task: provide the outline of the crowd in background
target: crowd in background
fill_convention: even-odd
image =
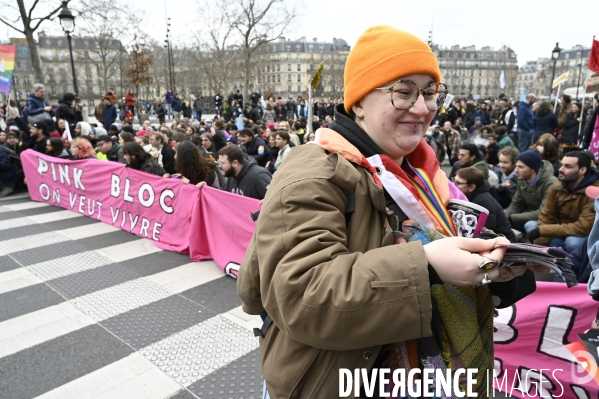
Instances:
[[[27,100],[5,104],[1,110],[6,127],[0,134],[0,196],[8,195],[25,180],[18,155],[28,148],[61,159],[79,160],[92,158],[122,163],[131,168],[166,178],[176,178],[199,187],[206,185],[262,200],[272,177],[293,148],[314,141],[316,130],[331,123],[335,117],[335,106],[343,102],[343,98],[315,101],[310,105],[302,98],[264,98],[255,91],[245,103],[239,90],[226,98],[218,91],[213,98],[215,117],[202,120],[202,98],[191,93],[183,97],[171,91],[136,114],[136,97],[130,90],[119,105],[113,89],[109,90],[93,113],[98,123],[90,124],[85,108],[72,93],[66,93],[56,106],[45,100],[45,86],[37,84]],[[440,163],[449,162],[451,180],[467,198],[489,210],[486,227],[514,241],[527,237],[532,242],[561,246],[573,254],[580,281],[588,277],[586,243],[595,216],[591,200],[584,200],[586,187],[599,185],[596,164],[599,160],[599,99],[596,95],[593,102],[580,103],[565,95],[561,97],[556,110],[550,101],[537,101],[535,94],[529,94],[524,101],[512,101],[503,95],[489,100],[454,99],[439,110],[424,139],[434,150]],[[312,110],[313,120],[308,122],[309,106]],[[152,123],[150,117],[158,118],[158,123]]]

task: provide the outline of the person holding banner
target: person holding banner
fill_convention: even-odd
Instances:
[[[449,90],[441,81],[437,58],[426,43],[412,34],[384,25],[368,29],[353,47],[346,61],[344,80],[345,102],[335,107],[335,120],[326,128],[319,128],[313,144],[299,146],[289,153],[267,190],[255,231],[240,268],[237,286],[246,313],[261,315],[265,324],[254,332],[260,339],[262,367],[268,397],[328,398],[339,397],[340,369],[372,369],[385,368],[408,370],[434,363],[441,369],[451,369],[451,365],[478,369],[478,378],[473,390],[482,396],[487,390],[486,371],[493,369],[493,306],[507,307],[535,290],[534,274],[523,267],[492,267],[503,258],[504,250],[495,246],[509,241],[501,236],[487,240],[458,237],[446,206],[451,198],[463,198],[463,194],[447,179],[432,150],[423,137]]]

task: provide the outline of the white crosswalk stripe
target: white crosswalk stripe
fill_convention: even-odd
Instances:
[[[127,279],[107,286],[103,283],[81,280],[88,274],[101,279],[112,278],[98,273],[108,267],[135,262],[143,256],[144,262],[152,262],[152,255],[168,255],[149,239],[141,238],[120,244],[106,246],[56,258],[56,254],[39,253],[41,247],[73,245],[74,241],[94,238],[103,239],[112,233],[122,234],[118,228],[99,222],[79,226],[61,222],[62,230],[47,231],[46,223],[74,220],[85,216],[66,210],[48,212],[45,208],[49,205],[28,201],[11,204],[0,198],[0,229],[10,236],[10,229],[40,225],[39,232],[22,237],[23,229],[15,237],[0,241],[0,371],[4,362],[25,363],[37,355],[42,359],[52,356],[51,347],[69,344],[70,337],[96,327],[95,334],[102,333],[110,339],[130,347],[126,334],[106,327],[105,321],[129,315],[141,309],[149,309],[156,303],[176,297],[199,308],[208,316],[203,321],[178,330],[174,328],[168,336],[99,367],[84,364],[87,358],[83,353],[76,361],[86,372],[81,375],[74,370],[63,370],[74,375],[65,381],[60,377],[55,384],[49,379],[43,379],[43,387],[33,396],[46,399],[93,399],[168,398],[187,388],[186,397],[211,398],[214,393],[199,392],[195,382],[207,380],[200,388],[214,384],[210,376],[246,356],[257,356],[258,341],[252,334],[253,328],[261,326],[261,318],[245,314],[238,305],[234,284],[213,261],[198,262],[170,260],[179,264],[153,266],[157,272],[137,278],[114,276],[115,281]],[[63,279],[72,279],[72,284],[84,284],[74,291],[84,293],[75,297],[62,294]],[[44,368],[44,361],[36,361],[31,370],[7,369],[33,378],[37,368]],[[214,288],[224,283],[231,288],[225,297],[213,296]],[[27,216],[2,219],[2,213],[26,211]],[[0,392],[7,386],[12,390],[19,388],[9,378],[0,383]],[[211,307],[222,308],[223,301],[228,302],[236,302],[225,311],[212,312]],[[153,332],[142,330],[147,323],[142,319],[132,324],[144,334]],[[239,396],[260,398],[259,389]],[[37,252],[34,256],[21,265],[20,256]],[[15,308],[5,304],[15,300],[20,304]],[[79,356],[66,350],[64,357]],[[26,198],[26,194],[19,194],[8,198]],[[251,386],[261,387],[262,379]],[[53,298],[51,303],[43,295]],[[33,264],[30,259],[41,259]]]

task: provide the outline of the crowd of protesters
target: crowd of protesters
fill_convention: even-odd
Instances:
[[[166,93],[166,106],[159,97],[150,112],[158,117],[160,123],[152,124],[149,118],[139,118],[139,126],[133,124],[136,98],[131,90],[125,95],[121,111],[117,111],[117,97],[112,89],[107,92],[94,112],[97,122],[91,125],[74,93],[66,93],[56,106],[50,105],[45,96],[45,87],[37,83],[27,100],[16,104],[12,101],[1,108],[6,128],[0,135],[0,196],[8,195],[25,180],[18,155],[28,149],[63,159],[78,160],[91,158],[122,163],[133,169],[169,178],[180,178],[185,182],[200,186],[204,184],[262,200],[272,177],[292,148],[314,140],[314,130],[332,120],[334,101],[314,103],[315,121],[308,130],[305,101],[301,99],[269,99],[264,107],[259,105],[261,98],[253,92],[250,100],[242,109],[243,98],[239,91],[226,100],[217,92],[214,119],[206,120],[195,118],[202,113],[179,112],[179,94]],[[190,93],[191,103],[186,96],[182,102],[193,107],[199,99]]]
[[[315,131],[333,121],[335,108],[343,99],[313,102],[313,122],[308,122],[306,101],[301,98],[264,98],[258,93],[253,93],[246,104],[239,90],[226,98],[218,91],[214,98],[216,117],[208,120],[201,119],[201,97],[168,92],[164,100],[158,97],[148,112],[158,117],[159,123],[153,125],[149,118],[139,119],[140,125],[134,129],[133,120],[136,98],[131,89],[124,98],[124,113],[116,110],[114,90],[108,91],[95,111],[98,124],[88,123],[74,94],[66,93],[56,106],[51,106],[45,98],[45,86],[36,84],[26,102],[4,104],[6,129],[0,135],[0,196],[8,195],[25,179],[18,159],[21,152],[28,148],[58,158],[76,160],[93,158],[122,163],[133,169],[169,178],[177,178],[200,187],[206,185],[262,200],[273,176],[292,150],[315,139]],[[519,231],[532,242],[559,245],[579,257],[574,261],[581,279],[586,277],[586,240],[592,225],[592,202],[583,195],[586,187],[599,185],[595,164],[599,159],[599,98],[581,105],[564,94],[555,110],[550,102],[538,101],[533,93],[524,101],[514,102],[503,95],[489,100],[455,99],[439,109],[424,138],[435,151],[440,162],[449,161],[449,177],[469,200],[487,208],[490,212],[486,227],[515,242],[514,231]],[[575,211],[560,202],[577,197]]]
[[[599,175],[596,168],[599,161],[599,98],[596,94],[592,102],[578,103],[566,95],[562,96],[555,111],[551,102],[537,100],[535,94],[529,94],[524,101],[512,101],[503,95],[490,100],[455,99],[438,113],[425,137],[426,141],[432,146],[441,162],[447,157],[451,166],[450,178],[469,200],[490,210],[486,227],[513,241],[517,239],[511,231],[520,231],[525,239],[537,244],[563,247],[570,254],[579,281],[586,282],[591,271],[587,254],[588,237],[591,231],[595,215],[593,204],[594,197],[585,195],[586,189],[599,186]]]

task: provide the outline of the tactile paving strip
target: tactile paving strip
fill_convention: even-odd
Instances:
[[[31,220],[27,221],[22,221],[22,219],[26,219],[24,215],[18,212],[10,210],[8,210],[2,213],[2,215],[0,225],[0,229],[5,229],[11,227],[6,227],[5,224],[6,223],[12,220],[16,219],[16,226],[22,226],[27,224],[31,224],[35,223]]]
[[[188,328],[214,316],[214,313],[178,295],[175,295],[141,307],[111,318],[101,322],[104,327],[136,349],[140,349],[162,340],[172,335]]]
[[[248,331],[242,327],[220,316],[216,316],[201,323],[171,336],[166,339],[145,348],[140,351],[145,357],[183,386],[189,385],[207,376],[217,370],[257,348],[258,340]]]
[[[51,244],[55,244],[67,241],[70,239],[54,232],[44,232],[42,233],[36,234],[24,237],[0,241],[0,251],[4,251],[7,253],[19,252],[33,249]]]
[[[71,275],[47,281],[47,284],[54,288],[60,293],[69,299],[75,298],[95,292],[127,281],[136,279],[140,277],[137,273],[126,268],[121,265],[112,263],[106,266],[99,267]]]
[[[72,300],[71,303],[93,319],[98,322],[159,300],[174,295],[171,291],[151,281],[142,278],[130,281],[89,294]]]
[[[0,241],[14,239],[41,233],[42,232],[46,232],[50,230],[38,224],[29,225],[7,229],[0,229]]]
[[[220,399],[262,399],[263,379],[261,373],[261,367],[260,350],[256,349],[242,357],[221,368],[204,378],[194,383],[186,388],[201,398]]]
[[[56,234],[66,239],[60,245],[51,244],[38,247],[34,250],[30,250],[15,252],[13,252],[11,256],[25,266],[33,265],[39,263],[72,255],[78,253],[88,251],[88,249],[83,245],[73,241],[61,234]],[[28,239],[30,237],[24,237],[24,239]]]
[[[26,268],[40,278],[46,281],[70,275],[114,263],[110,260],[94,251],[87,251],[81,253],[75,254],[28,266]]]
[[[8,212],[12,210],[8,208],[3,206],[0,206],[0,213]]]

